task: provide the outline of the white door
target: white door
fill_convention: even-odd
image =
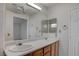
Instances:
[[[69,55],[74,56],[79,56],[79,8],[73,8],[75,9],[71,9],[71,35],[70,44],[70,48],[69,53],[70,51]]]

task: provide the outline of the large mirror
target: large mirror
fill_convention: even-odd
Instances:
[[[14,40],[18,40],[27,39],[27,32],[26,34],[27,30],[27,20],[22,18],[14,17],[13,18],[13,32]]]

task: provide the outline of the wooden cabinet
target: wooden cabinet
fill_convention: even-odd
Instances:
[[[38,49],[40,50],[34,51],[32,55],[35,56],[43,56],[43,49]]]
[[[47,46],[33,52],[26,55],[24,56],[58,56],[59,54],[59,41],[56,42],[51,44]]]

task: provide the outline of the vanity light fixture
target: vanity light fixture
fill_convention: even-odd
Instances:
[[[26,3],[27,5],[31,7],[41,11],[42,9],[42,8],[33,3]]]

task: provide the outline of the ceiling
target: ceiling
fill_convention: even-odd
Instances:
[[[8,3],[10,4],[6,4],[6,9],[16,13],[23,14],[32,15],[36,13],[41,12],[33,8],[28,6],[28,5],[25,4],[27,3],[15,3],[17,4],[13,3]],[[55,5],[55,3],[34,3],[43,9],[41,11],[44,9],[46,9],[50,8],[50,7]],[[17,8],[17,6],[22,7],[22,9]]]

